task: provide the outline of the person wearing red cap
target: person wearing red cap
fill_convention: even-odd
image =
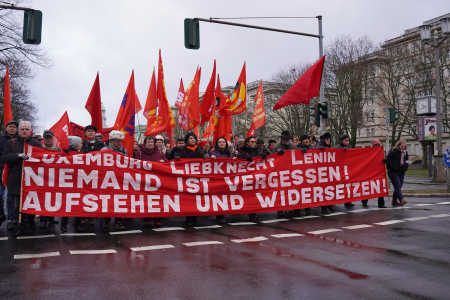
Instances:
[[[378,207],[381,208],[388,208],[385,206],[385,202],[384,197],[378,197]],[[374,147],[379,147],[381,146],[381,142],[377,139],[373,139],[371,142],[371,146]],[[366,208],[368,207],[367,202],[368,204],[368,200],[361,200],[362,205]],[[384,158],[383,163],[386,163],[386,159],[385,160]]]
[[[206,140],[201,140],[199,143],[200,148],[202,149],[205,155],[209,155],[206,157],[209,157],[210,151],[210,145],[208,141]]]

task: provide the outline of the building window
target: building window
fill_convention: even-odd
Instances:
[[[361,131],[359,128],[357,131],[358,137],[361,137]]]
[[[370,113],[370,117],[372,122],[374,121],[374,113],[372,113],[374,112]]]
[[[367,128],[366,131],[366,136],[369,137],[370,137],[370,132],[371,134],[370,129]]]
[[[375,129],[373,128],[371,128],[371,134],[373,138],[375,135]]]

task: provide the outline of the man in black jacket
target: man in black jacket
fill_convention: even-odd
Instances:
[[[27,218],[31,231],[35,231],[36,227],[34,221],[34,215],[29,215],[22,213],[19,219],[21,185],[22,183],[22,177],[23,161],[30,159],[24,152],[25,143],[29,145],[42,148],[41,143],[32,139],[31,135],[31,124],[27,121],[22,121],[19,125],[19,137],[9,140],[6,145],[2,158],[3,163],[10,163],[10,168],[7,186],[14,206],[14,211],[16,219],[19,221],[19,228],[15,235],[18,236],[22,236],[25,232],[25,218]]]
[[[14,208],[9,192],[5,194],[6,187],[3,184],[2,180],[0,180],[0,225],[7,219],[7,226],[7,230],[13,230]],[[16,121],[9,121],[6,125],[4,135],[0,137],[0,174],[4,173],[3,172],[4,164],[1,159],[6,146],[6,143],[13,138],[18,138],[19,136],[17,132],[18,124]],[[4,211],[4,203],[5,197],[7,200],[7,207],[8,209],[7,214],[7,218],[6,217]]]
[[[177,159],[176,158],[176,157],[180,158],[180,154],[181,148],[182,150],[185,144],[184,139],[185,138],[178,138],[176,142],[176,146],[171,150],[169,156],[169,160]]]
[[[94,151],[100,151],[103,147],[104,149],[105,145],[103,142],[96,139],[97,128],[93,125],[89,125],[85,127],[85,135],[90,139],[88,140],[84,140],[82,143],[82,147],[81,152],[88,153]]]

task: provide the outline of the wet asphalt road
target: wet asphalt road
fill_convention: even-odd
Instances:
[[[59,225],[51,225],[45,230],[38,229],[33,235],[56,235],[48,237],[31,239],[15,239],[4,223],[0,228],[0,237],[9,237],[0,241],[0,299],[450,299],[450,198],[410,198],[406,208],[376,210],[376,200],[369,200],[369,209],[364,209],[357,201],[355,208],[347,210],[343,205],[336,205],[338,215],[321,217],[319,208],[312,209],[315,218],[279,221],[271,223],[260,222],[274,220],[276,213],[262,214],[258,223],[251,225],[226,225],[216,228],[185,229],[184,218],[172,218],[163,221],[163,228],[181,227],[177,230],[156,232],[152,227],[144,227],[141,220],[125,221],[126,229],[140,232],[113,235],[101,227],[100,218],[87,232],[96,235],[84,236],[60,236]],[[75,250],[108,250],[113,253],[91,254],[70,254]],[[198,226],[216,225],[214,217],[200,217]],[[230,223],[247,222],[247,215],[227,216]],[[56,256],[33,258],[22,258],[16,255],[36,255],[48,253]],[[133,248],[165,244],[160,249],[146,250]],[[187,244],[194,242],[206,242],[202,245]],[[275,236],[280,234],[289,234],[292,236]],[[391,224],[382,222],[403,221]],[[69,233],[74,231],[69,223]],[[246,242],[240,239],[254,239]]]

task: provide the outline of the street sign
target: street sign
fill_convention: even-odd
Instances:
[[[444,153],[443,157],[445,165],[448,167],[450,167],[450,149],[448,148],[447,148]]]

